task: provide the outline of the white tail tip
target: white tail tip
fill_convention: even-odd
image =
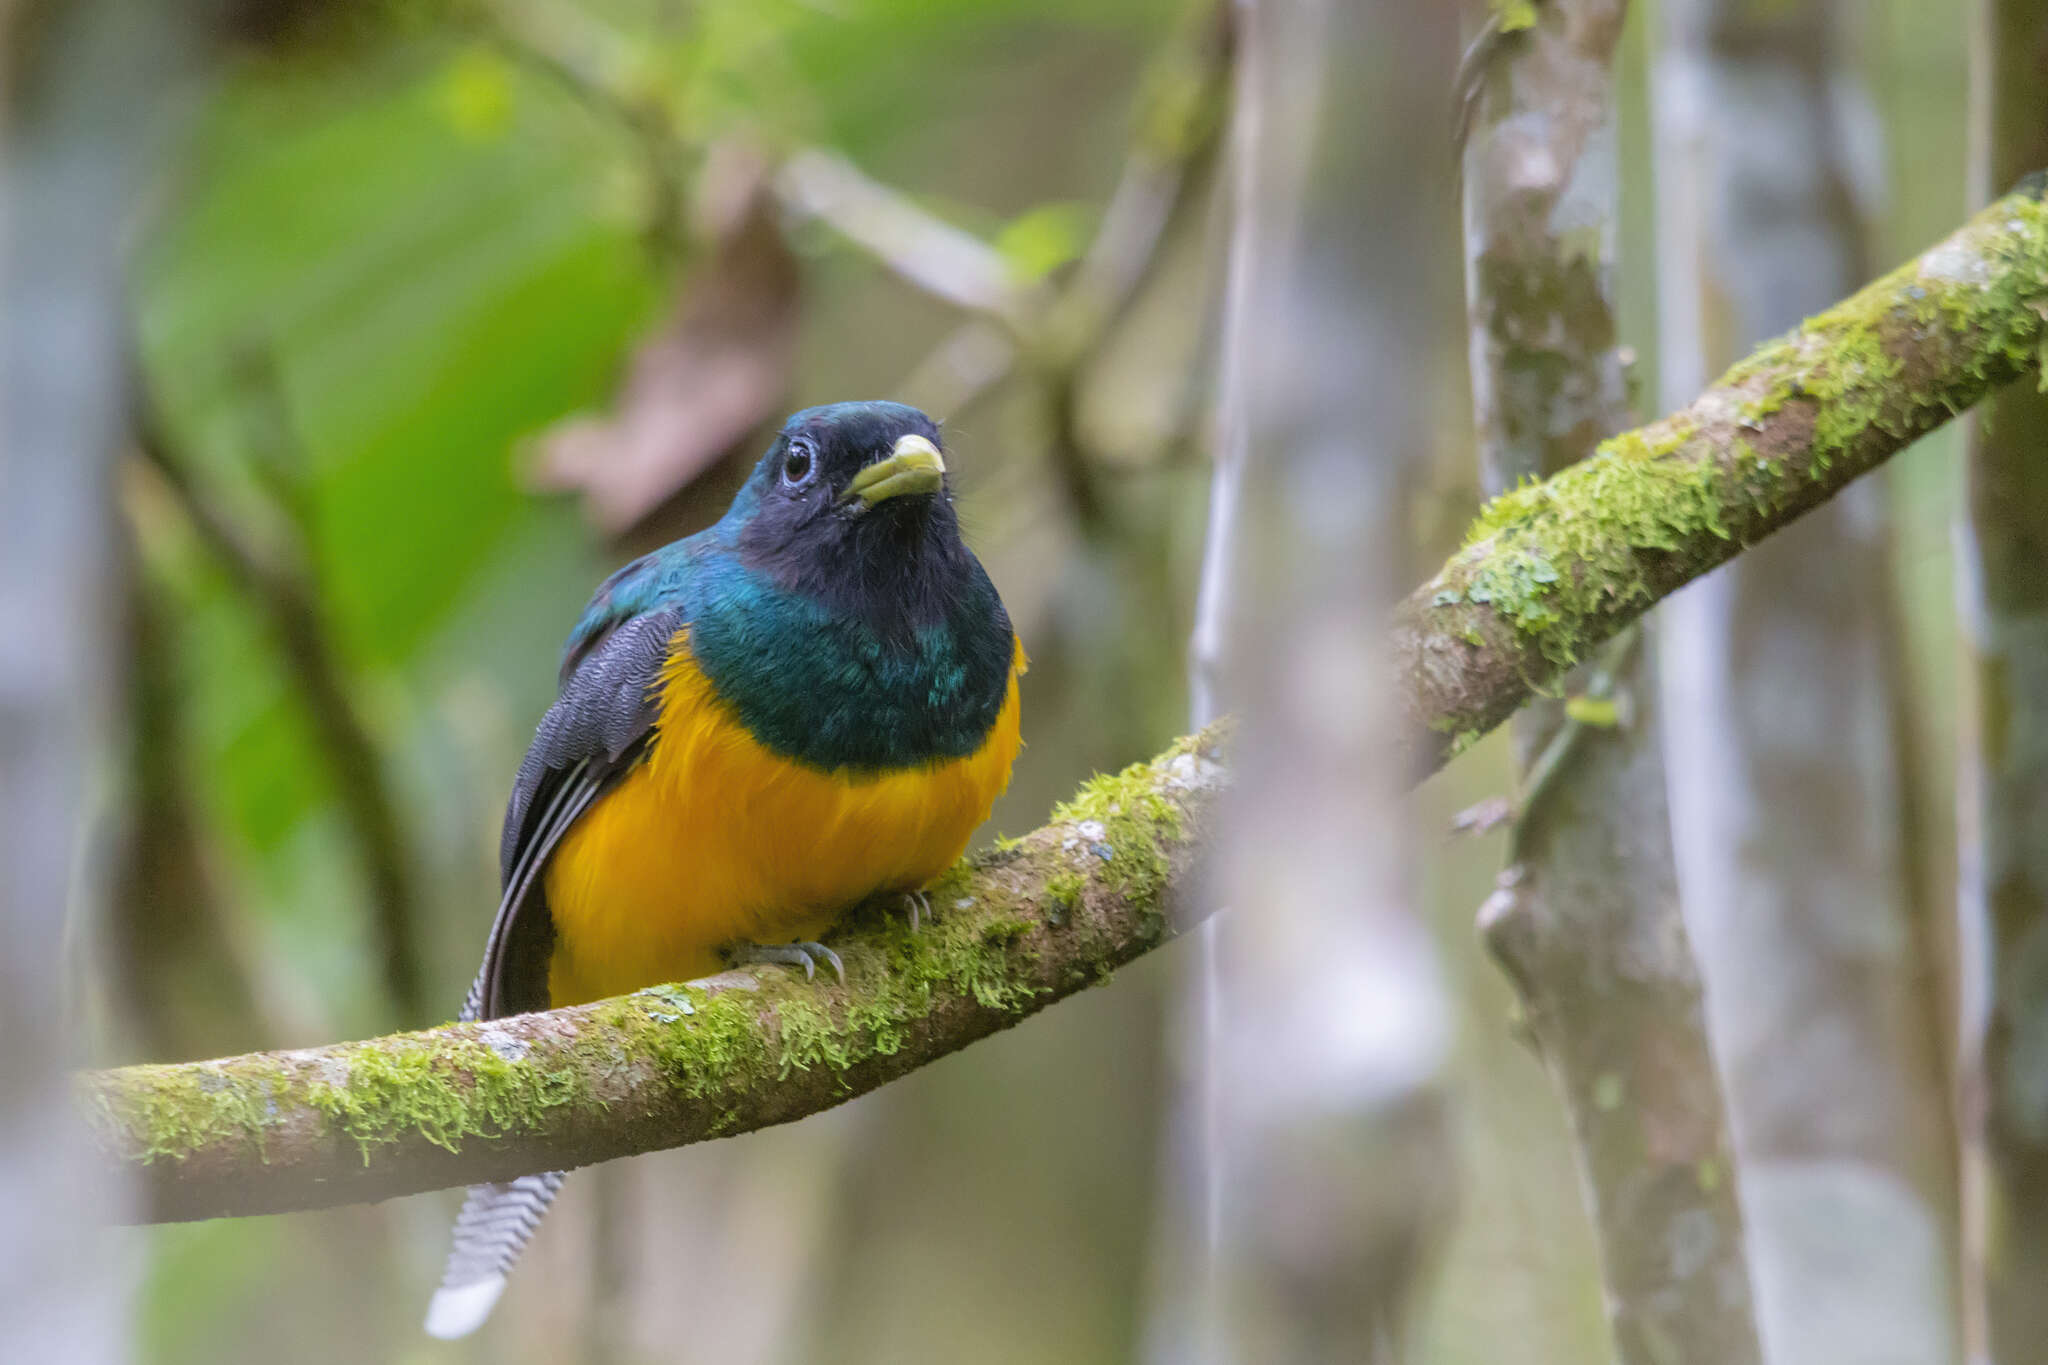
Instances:
[[[464,1285],[437,1289],[431,1299],[424,1326],[427,1334],[438,1339],[453,1340],[470,1335],[488,1318],[506,1283],[505,1275],[496,1275]]]

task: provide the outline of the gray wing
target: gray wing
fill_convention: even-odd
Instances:
[[[653,692],[681,617],[666,612],[627,619],[575,661],[558,699],[543,719],[516,779],[501,843],[502,896],[479,972],[460,1015],[466,1022],[549,1006],[547,976],[555,934],[541,875],[553,850],[578,817],[643,756],[658,710]],[[456,1222],[443,1280],[429,1308],[425,1330],[443,1339],[466,1335],[484,1322],[504,1285],[507,1274],[540,1222],[566,1176],[557,1170],[471,1187]]]
[[[502,894],[479,971],[460,1016],[465,1022],[548,1007],[546,972],[555,933],[541,878],[549,856],[578,817],[641,758],[658,710],[654,693],[673,636],[682,624],[679,613],[668,611],[627,618],[581,657],[563,683],[561,693],[542,721],[517,775],[501,839]]]

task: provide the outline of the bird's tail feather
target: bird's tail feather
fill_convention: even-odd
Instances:
[[[427,1334],[451,1340],[470,1334],[486,1320],[504,1285],[507,1273],[531,1237],[566,1177],[558,1171],[520,1177],[514,1181],[471,1186],[455,1224],[453,1242],[442,1281],[430,1304],[425,1324]]]

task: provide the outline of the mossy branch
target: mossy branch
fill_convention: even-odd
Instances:
[[[790,1121],[859,1095],[1002,1028],[1098,980],[1173,935],[1192,918],[1177,898],[1223,778],[1212,731],[1087,789],[1035,834],[954,869],[933,891],[939,919],[919,935],[870,913],[838,941],[849,984],[803,983],[780,971],[741,973],[563,1010],[307,1050],[88,1073],[80,1096],[109,1159],[140,1170],[158,1220],[327,1206],[580,1165]],[[1494,500],[1457,556],[1397,609],[1393,646],[1418,771],[1431,770],[1661,598],[1802,514],[1999,385],[2039,369],[2048,322],[2048,180],[2033,178],[1929,252],[1736,367],[1689,409],[1607,443],[1592,460]]]
[[[318,1048],[102,1071],[80,1078],[81,1101],[100,1145],[113,1161],[133,1169],[148,1192],[146,1218],[167,1221],[321,1207],[583,1165],[793,1121],[871,1090],[1094,984],[1184,927],[1173,906],[1223,778],[1215,727],[1148,762],[1090,783],[1041,830],[960,864],[930,890],[935,916],[914,936],[895,909],[863,911],[834,943],[847,968],[844,986],[771,967],[559,1010]]]
[[[1738,364],[1687,409],[1602,444],[1596,455],[1548,480],[1504,494],[1483,510],[1463,549],[1398,608],[1392,645],[1410,724],[1408,743],[1419,774],[1433,770],[1659,600],[1817,506],[1851,482],[2002,385],[2040,368],[2048,303],[2048,180],[2037,174],[1919,257]]]

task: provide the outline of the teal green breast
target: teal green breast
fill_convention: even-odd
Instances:
[[[718,692],[765,748],[816,768],[879,771],[968,756],[979,750],[995,723],[1006,695],[1014,642],[1009,619],[993,586],[970,555],[963,583],[925,622],[884,630],[852,611],[787,592],[735,560],[717,556],[699,562],[690,594],[691,652]]]

